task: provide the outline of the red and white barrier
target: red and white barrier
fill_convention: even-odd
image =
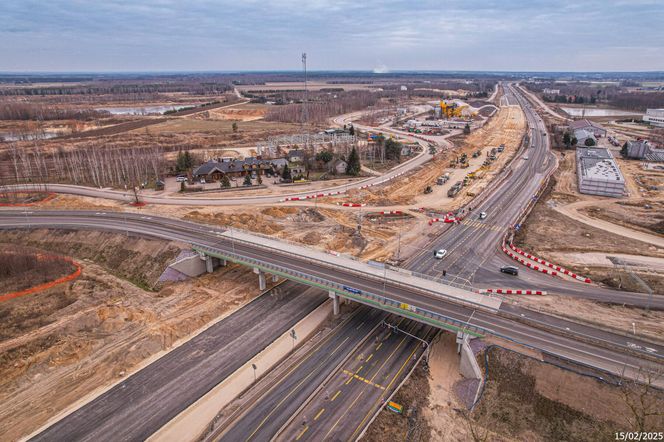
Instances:
[[[321,198],[324,197],[337,195],[345,193],[347,191],[334,191],[336,192],[332,192],[313,194],[303,196],[293,197],[287,197],[283,199],[280,200],[280,202],[295,201],[301,201],[311,199]]]
[[[546,295],[548,292],[539,290],[519,289],[479,289],[476,293],[483,294],[496,294],[519,295]]]
[[[526,261],[525,259],[521,258],[513,253],[507,248],[503,244],[502,249],[506,254],[523,265],[534,270],[553,276],[557,276],[559,272],[545,268],[542,268],[539,266]]]
[[[336,203],[339,205],[345,207],[365,207],[366,205],[367,204],[351,203]]]
[[[578,275],[571,271],[562,267],[549,262],[545,260],[530,254],[518,248],[511,243],[510,242],[509,246],[512,250],[521,255],[531,260],[541,264],[545,266],[555,270],[560,273],[567,275],[577,280],[587,283],[592,283],[591,279],[584,276]]]
[[[376,214],[381,215],[398,215],[403,214],[403,212],[398,210],[394,210],[396,211],[386,211],[376,212]]]

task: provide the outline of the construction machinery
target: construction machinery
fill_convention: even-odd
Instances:
[[[457,118],[462,117],[463,110],[469,106],[465,105],[460,105],[456,102],[451,101],[449,102],[445,100],[441,100],[440,102],[441,116],[448,119],[453,118]]]

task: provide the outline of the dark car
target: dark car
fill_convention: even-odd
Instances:
[[[500,270],[501,272],[513,275],[518,275],[519,270],[517,267],[513,266],[504,266],[500,268]]]

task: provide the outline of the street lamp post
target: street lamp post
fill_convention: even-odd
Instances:
[[[406,331],[401,329],[396,325],[389,324],[385,321],[382,321],[382,324],[396,332],[402,333],[408,336],[421,342],[425,348],[425,359],[428,364],[429,357],[430,351],[429,353],[430,348],[429,343],[425,340]]]

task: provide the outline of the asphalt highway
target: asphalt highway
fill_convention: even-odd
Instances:
[[[271,296],[270,291],[141,370],[132,375],[95,399],[47,428],[30,440],[37,441],[143,441],[231,374],[239,367],[322,303],[328,297],[323,291],[307,287],[288,281],[277,288],[282,296]]]
[[[362,306],[343,324],[337,327],[320,343],[299,361],[257,402],[216,440],[234,442],[241,440],[248,441],[267,441],[283,426],[302,404],[348,356],[381,322],[387,315],[379,310]]]
[[[624,351],[631,350],[657,358],[664,356],[664,346],[630,336],[612,333],[519,308],[505,302],[498,313],[479,310],[389,284],[381,286],[380,282],[307,261],[300,261],[286,252],[265,255],[264,250],[242,243],[232,243],[218,236],[220,229],[177,220],[141,215],[97,212],[46,212],[26,211],[0,211],[0,228],[65,228],[105,230],[152,236],[204,245],[228,251],[233,250],[247,256],[341,282],[360,289],[408,302],[482,329],[486,332],[578,362],[628,376],[635,376],[640,368],[658,370],[662,365]],[[444,269],[460,280],[502,282],[513,282],[491,268],[503,260],[495,247],[505,231],[535,192],[541,180],[555,163],[551,158],[545,139],[534,137],[530,148],[526,149],[529,159],[516,159],[510,176],[473,212],[486,211],[490,216],[482,223],[468,222],[454,227],[435,241],[430,248],[413,257],[406,267],[435,276]],[[238,435],[248,435],[249,439],[264,440],[275,434],[295,411],[328,376],[339,381],[332,369],[347,357],[352,348],[370,333],[385,313],[361,307],[352,324],[339,328],[327,342],[316,348],[317,356],[311,356],[294,368],[294,372],[273,388],[270,398],[248,410],[224,436],[225,440],[237,440]],[[410,356],[409,351],[419,346],[410,340],[401,342],[397,336],[384,347],[396,353],[385,355],[376,347],[372,358],[386,362],[382,369],[373,365],[360,368],[353,360],[341,370],[350,382],[343,401],[321,412],[322,404],[313,400],[306,412],[307,422],[292,421],[285,434],[312,440],[331,434],[344,439],[357,433],[345,434],[346,426],[354,431],[366,425],[365,414],[356,411],[369,409],[372,402],[390,382],[375,382],[382,377],[387,381]],[[603,301],[644,306],[649,300],[644,294],[626,293],[562,281],[544,280],[545,275],[529,275],[523,280],[550,284],[553,292]],[[70,435],[66,440],[105,439],[104,435],[115,434],[118,420],[109,418],[114,425],[98,431],[90,428],[90,422],[102,418],[93,414],[82,418],[75,415],[100,400],[103,396],[49,428],[51,436]],[[154,422],[142,430],[144,416],[136,410],[136,419],[124,412],[122,420],[140,439],[162,425]],[[450,252],[445,260],[433,261],[432,250],[446,247]],[[426,326],[405,320],[405,326],[425,336],[428,332]],[[526,111],[531,127],[538,127],[537,115]],[[664,300],[655,297],[651,307],[664,309]],[[97,406],[105,413],[116,413],[118,409],[107,408],[103,401]],[[156,373],[145,369],[135,375],[145,372],[145,382]],[[507,102],[521,103],[522,98],[513,94]],[[221,351],[234,354],[232,350],[216,348],[215,353],[222,359]],[[192,389],[191,395],[200,397],[206,391]],[[47,432],[36,437],[50,440]],[[367,369],[369,382],[360,374]],[[112,440],[135,440],[131,436]],[[199,375],[202,367],[191,368]],[[347,400],[355,407],[350,413]],[[184,409],[184,400],[175,408]],[[362,346],[362,354],[372,349]],[[242,363],[251,355],[242,355]]]
[[[498,313],[479,310],[397,285],[384,284],[373,276],[364,278],[341,268],[331,268],[325,264],[297,258],[286,250],[266,254],[264,249],[246,243],[234,242],[218,235],[221,230],[207,226],[173,219],[118,213],[88,212],[40,212],[0,211],[0,228],[40,227],[89,229],[128,232],[191,243],[200,244],[257,259],[349,285],[364,291],[378,294],[385,293],[388,297],[421,307],[482,329],[486,332],[545,350],[560,356],[592,363],[594,357],[598,367],[615,370],[615,361],[623,361],[620,349],[636,349],[657,357],[664,356],[664,346],[626,335],[621,335],[589,327],[554,317],[516,308],[505,302]],[[581,343],[575,344],[575,339],[566,337],[571,334],[579,340],[591,339],[617,349],[609,351],[603,348]],[[662,308],[664,300],[655,296],[655,307]],[[635,300],[646,298],[641,294],[633,294]]]
[[[399,332],[393,332],[382,325],[376,329],[333,376],[329,377],[318,393],[311,398],[292,421],[274,438],[278,441],[321,441],[325,440],[350,441],[357,438],[387,397],[394,391],[425,350],[425,346],[420,340]],[[432,338],[435,331],[432,327],[402,318],[391,316],[387,321],[412,335],[428,341]]]

